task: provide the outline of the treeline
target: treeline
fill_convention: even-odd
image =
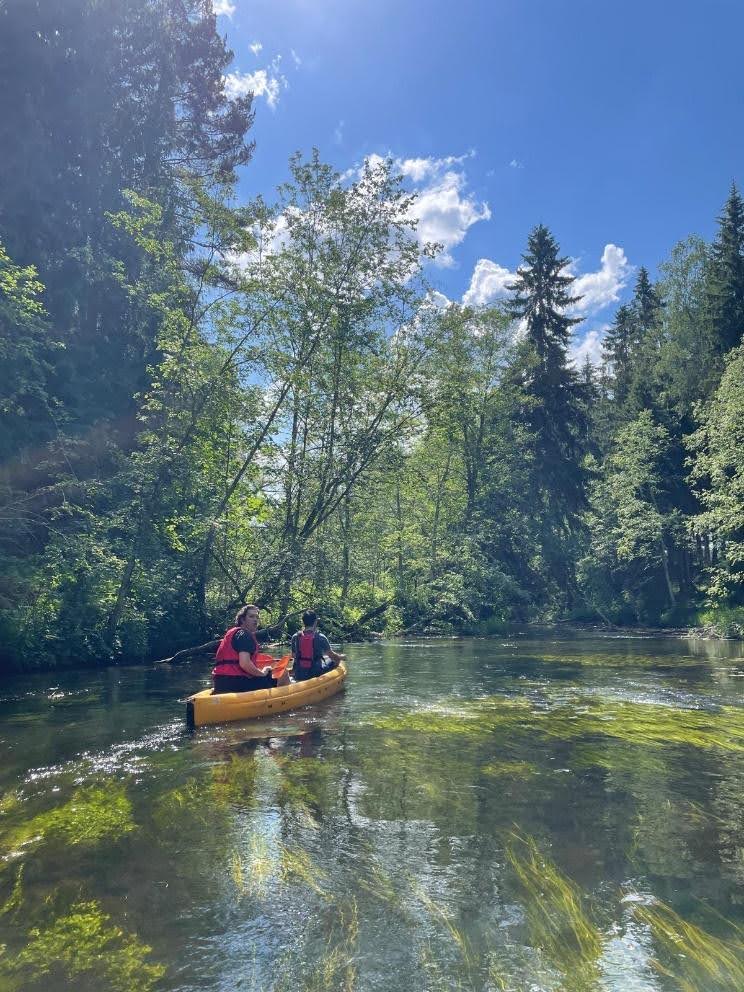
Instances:
[[[215,635],[238,604],[256,600],[276,619],[313,603],[332,632],[494,630],[513,619],[564,618],[650,624],[742,621],[744,549],[744,351],[744,204],[732,187],[712,245],[694,237],[674,248],[655,285],[641,268],[632,301],[618,310],[599,370],[569,364],[573,279],[551,233],[541,225],[532,232],[508,302],[493,308],[440,307],[425,281],[425,265],[438,249],[416,240],[409,195],[390,163],[366,167],[349,183],[317,157],[295,157],[274,201],[235,206],[236,170],[251,159],[251,100],[227,100],[222,78],[232,56],[217,33],[209,0],[6,0],[0,7],[0,535],[0,657],[5,668],[160,657]]]

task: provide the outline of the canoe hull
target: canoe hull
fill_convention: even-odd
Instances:
[[[192,727],[256,718],[319,702],[339,692],[343,686],[347,673],[344,663],[340,663],[335,669],[319,677],[284,686],[247,692],[213,694],[212,690],[206,689],[187,698],[187,724]]]

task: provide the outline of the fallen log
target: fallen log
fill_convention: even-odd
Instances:
[[[222,638],[218,638],[199,645],[179,650],[172,656],[157,660],[154,664],[175,664],[202,656],[206,660],[212,660]],[[268,639],[272,641],[278,639],[287,617],[268,627],[261,628],[260,639],[263,643]]]
[[[383,615],[392,603],[394,601],[390,600],[378,606],[367,611],[352,624],[345,632],[345,639],[351,639],[362,634],[362,627],[371,620]]]
[[[179,650],[173,656],[161,659],[155,662],[157,664],[176,664],[202,655],[206,657],[213,658],[217,648],[220,643],[220,639],[216,639],[200,645]]]

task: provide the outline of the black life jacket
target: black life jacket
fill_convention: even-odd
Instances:
[[[306,671],[312,668],[315,663],[322,660],[322,652],[319,645],[318,632],[310,630],[311,631],[302,631],[298,637],[296,650],[295,663],[299,669]]]

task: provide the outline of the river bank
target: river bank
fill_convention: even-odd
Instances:
[[[486,631],[475,627],[467,631],[422,630],[412,634],[405,631],[387,635],[383,632],[369,632],[362,634],[357,628],[350,637],[350,631],[340,630],[331,625],[324,628],[332,642],[343,645],[372,643],[382,641],[394,642],[406,637],[434,642],[438,641],[472,639],[483,640],[529,636],[570,638],[592,636],[608,636],[624,638],[692,639],[696,640],[741,642],[744,638],[744,627],[734,625],[734,633],[729,633],[714,624],[697,627],[677,627],[659,628],[638,626],[630,627],[571,621],[558,621],[549,623],[537,622],[517,624],[505,624],[495,631],[491,625]],[[15,664],[6,660],[0,668],[0,679],[28,672],[56,672],[82,670],[91,670],[138,665],[181,665],[185,663],[202,663],[206,666],[212,662],[220,638],[216,637],[198,645],[181,648],[169,656],[158,658],[129,657],[103,658],[96,662],[55,664],[53,658],[37,654],[33,659],[18,659]],[[289,638],[282,638],[272,642],[272,647],[282,653],[289,643]]]

